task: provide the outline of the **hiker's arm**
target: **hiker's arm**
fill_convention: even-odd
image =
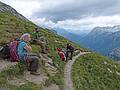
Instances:
[[[31,46],[27,45],[24,47],[28,52],[31,52],[32,50]]]

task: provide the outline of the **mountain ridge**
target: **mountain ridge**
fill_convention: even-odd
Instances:
[[[19,13],[14,9],[12,7],[1,2],[0,3],[0,12],[5,12],[10,13],[15,16],[21,19],[29,21],[28,20],[28,19],[24,17],[24,16]]]
[[[108,56],[110,52],[116,48],[120,47],[119,44],[120,46],[120,25],[116,26],[110,27],[98,27],[94,28],[91,32],[80,40],[79,44],[80,44],[94,51],[100,52],[102,54]]]

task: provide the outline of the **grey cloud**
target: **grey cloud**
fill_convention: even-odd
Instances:
[[[44,8],[41,10],[39,10],[32,15],[35,16],[36,16],[40,18],[47,17],[45,18],[50,19],[54,21],[59,21],[67,19],[78,19],[86,17],[91,15],[94,16],[109,16],[117,14],[120,14],[120,0],[88,0],[90,1],[86,0],[72,0],[72,2],[69,2],[67,3],[54,6],[48,5],[48,2],[46,5],[47,5],[49,6],[48,7],[44,9]],[[61,2],[65,2],[63,1],[61,0]]]

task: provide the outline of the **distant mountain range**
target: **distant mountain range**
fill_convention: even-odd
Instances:
[[[77,34],[74,33],[69,31],[69,30],[58,28],[57,28],[53,30],[51,30],[52,32],[57,33],[57,34],[62,36],[80,45],[89,49],[93,51],[99,52],[100,53],[111,58],[112,59],[119,60],[120,58],[120,25],[116,25],[118,26],[109,27],[111,26],[107,27],[95,27],[91,32],[87,34],[87,33],[80,32]]]
[[[120,48],[116,48],[112,50],[113,51],[109,53],[108,56],[108,57],[112,59],[119,60],[120,62]]]
[[[57,33],[57,34],[66,38],[70,40],[71,41],[75,42],[75,43],[79,44],[79,40],[88,34],[82,32],[78,32],[78,34],[72,32],[71,33],[69,29],[55,28],[50,30],[53,31],[51,32]]]
[[[120,46],[120,25],[112,27],[97,27],[93,29],[90,33],[81,39],[79,40],[79,44],[90,49],[94,51],[100,52],[101,54],[106,55],[112,58],[113,59],[119,60],[120,58],[120,48],[119,50]]]

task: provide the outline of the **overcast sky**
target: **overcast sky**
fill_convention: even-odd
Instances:
[[[29,19],[33,21],[41,26],[47,26],[53,28],[58,27],[68,29],[73,29],[73,31],[84,30],[90,29],[96,26],[119,25],[120,25],[120,0],[2,0],[0,1],[4,2],[13,7],[19,12],[25,16]]]

